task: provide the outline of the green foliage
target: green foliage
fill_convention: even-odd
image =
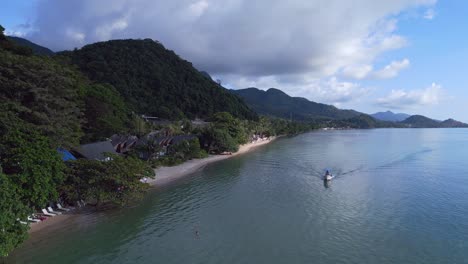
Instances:
[[[140,181],[143,177],[154,178],[154,171],[148,167],[146,163],[138,159],[131,157],[126,157],[114,155],[109,155],[112,159],[106,162],[102,162],[94,160],[78,160],[70,162],[66,182],[62,185],[61,190],[66,199],[72,201],[79,199],[84,199],[96,202],[96,205],[106,202],[118,205],[124,205],[140,197],[148,185]]]
[[[258,114],[280,118],[289,119],[300,121],[309,121],[317,119],[345,119],[354,117],[360,115],[360,113],[352,110],[341,110],[333,106],[310,101],[304,98],[292,97],[288,95],[280,90],[272,88],[267,91],[260,90],[256,88],[247,88],[249,89],[231,90],[231,92],[243,98],[247,105],[257,112]]]
[[[10,129],[3,135],[0,144],[0,162],[4,173],[10,177],[13,184],[17,186],[16,190],[21,202],[31,208],[40,208],[46,205],[49,201],[56,200],[58,196],[56,186],[63,181],[63,176],[64,165],[57,151],[51,149],[49,140],[34,130],[25,126],[19,126]]]
[[[49,140],[38,133],[32,125],[23,122],[14,110],[22,109],[20,105],[9,103],[0,104],[0,147],[0,256],[6,255],[27,237],[27,226],[20,223],[17,219],[24,221],[33,208],[40,208],[57,197],[56,187],[62,180],[64,166],[57,152],[51,148]]]
[[[5,28],[1,25],[0,26],[0,38],[3,37],[4,37],[4,32]]]
[[[419,115],[413,115],[401,122],[401,123],[406,125],[410,127],[421,128],[433,128],[440,127],[441,125],[441,123],[427,117]]]
[[[17,219],[25,220],[30,210],[20,202],[20,198],[17,191],[17,187],[13,184],[11,182],[8,176],[4,174],[0,171],[0,257],[5,256],[20,244],[27,238],[27,226],[20,223]]]
[[[95,84],[87,87],[84,97],[85,107],[85,115],[86,123],[84,126],[85,137],[81,140],[84,142],[89,142],[102,140],[109,137],[114,134],[123,133],[128,132],[131,115],[123,99],[117,91],[110,85]]]
[[[246,132],[239,119],[235,118],[230,114],[226,112],[221,112],[213,115],[210,120],[213,124],[216,129],[227,131],[234,141],[238,144],[244,144],[248,142],[248,137]]]
[[[54,52],[53,52],[49,49],[36,44],[23,38],[11,36],[8,36],[7,39],[11,42],[18,46],[25,48],[32,51],[33,54],[37,55],[41,55],[50,56],[54,55]]]
[[[148,39],[143,40],[115,40],[88,45],[79,50],[61,53],[62,56],[67,56],[92,80],[99,83],[109,83],[115,87],[137,113],[157,116],[168,119],[181,119],[185,117],[192,119],[196,117],[208,117],[217,112],[226,111],[239,118],[256,119],[256,114],[247,107],[240,99],[205,76],[193,67],[191,63],[183,60],[172,51],[165,49],[163,45],[158,42]]]
[[[170,147],[167,154],[177,159],[183,160],[184,161],[196,158],[201,158],[205,155],[204,154],[200,146],[200,144],[198,138],[194,138],[194,139],[183,141],[178,143],[171,146]]]
[[[80,118],[81,114],[79,93],[85,84],[80,74],[69,68],[59,64],[50,58],[33,56],[28,57],[16,55],[10,52],[0,51],[0,102],[14,103],[18,106],[16,114],[23,120],[34,125],[36,130],[49,137],[54,145],[59,146],[72,146],[77,144],[82,134],[80,124]]]
[[[238,150],[239,146],[238,142],[231,136],[228,130],[215,127],[217,126],[210,126],[204,130],[201,135],[202,144],[208,153],[215,153],[217,154],[225,152],[235,152]]]
[[[132,116],[131,114],[130,129],[130,133],[135,135],[139,137],[141,137],[149,133],[151,129],[151,125],[147,123],[144,119],[137,115],[133,114]]]

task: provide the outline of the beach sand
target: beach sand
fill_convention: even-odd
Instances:
[[[188,175],[195,172],[200,169],[211,163],[222,160],[230,158],[238,155],[246,153],[258,147],[269,143],[275,139],[273,136],[270,140],[261,140],[251,143],[239,146],[239,150],[231,155],[213,155],[206,158],[200,159],[196,159],[188,161],[176,166],[168,167],[162,167],[155,169],[156,177],[157,178],[148,180],[149,184],[156,187],[161,187],[171,183]]]
[[[243,145],[240,146],[238,151],[230,155],[213,155],[203,159],[196,159],[188,161],[176,166],[170,167],[161,167],[155,170],[157,178],[148,180],[148,182],[151,186],[158,187],[165,186],[178,180],[192,173],[193,173],[207,165],[214,162],[230,158],[250,151],[258,147],[269,143],[275,139],[273,136],[270,140],[261,140]],[[65,224],[72,222],[85,209],[77,209],[67,213],[52,217],[48,217],[47,220],[37,223],[31,223],[30,225],[29,234],[32,235],[37,232],[51,230],[55,227],[57,228]]]

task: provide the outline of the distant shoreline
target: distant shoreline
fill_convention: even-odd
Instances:
[[[238,151],[230,155],[212,155],[206,158],[200,159],[195,159],[188,161],[176,166],[168,167],[162,167],[155,169],[156,177],[157,178],[148,180],[149,184],[154,187],[162,187],[172,183],[185,177],[201,169],[207,165],[218,161],[223,160],[243,154],[255,149],[260,146],[265,145],[275,140],[278,137],[271,137],[270,139],[260,140],[250,143],[245,144],[240,146]]]

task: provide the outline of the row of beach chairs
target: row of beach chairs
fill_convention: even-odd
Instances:
[[[45,220],[49,217],[53,217],[73,210],[77,208],[73,207],[65,207],[60,204],[62,203],[56,203],[56,207],[55,211],[52,207],[43,208],[40,213],[33,214],[30,216],[28,216],[27,221],[30,223],[37,223],[41,222]],[[82,200],[76,202],[78,208],[86,207],[86,203]],[[22,224],[28,225],[27,224],[29,223],[16,219]]]

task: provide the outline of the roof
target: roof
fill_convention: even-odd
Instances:
[[[82,145],[78,146],[80,147],[75,148],[75,151],[87,159],[98,160],[104,160],[108,157],[104,154],[107,153],[111,153],[116,154],[115,150],[110,141],[101,141],[103,142],[98,142]]]
[[[137,145],[144,145],[151,141],[155,140],[154,141],[161,146],[166,146],[176,144],[185,141],[191,140],[198,137],[195,135],[182,135],[176,136],[160,137],[156,137],[155,133],[154,135],[145,137],[146,138],[140,139],[137,143]]]
[[[68,151],[64,149],[60,148],[58,150],[57,148],[57,153],[58,151],[61,156],[62,160],[63,161],[76,160],[76,158]]]

